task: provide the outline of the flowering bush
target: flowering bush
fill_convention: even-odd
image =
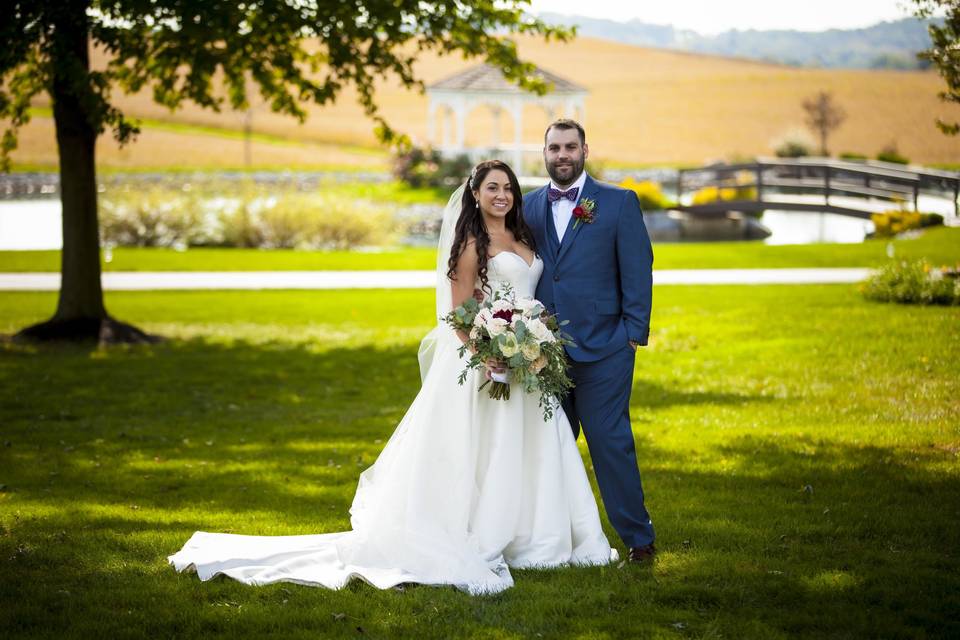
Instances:
[[[202,211],[194,194],[156,186],[146,186],[134,189],[129,187],[105,192],[99,198],[99,217],[101,240],[107,245],[154,247],[186,246],[202,238]]]
[[[395,177],[413,187],[448,187],[458,185],[470,174],[472,163],[466,155],[460,155],[453,158],[445,158],[438,150],[429,148],[412,147],[397,153],[393,160],[393,167],[392,172]]]
[[[386,210],[360,201],[347,202],[315,194],[287,194],[271,200],[263,205],[258,217],[259,226],[264,238],[264,246],[276,248],[291,248],[300,247],[334,249],[348,249],[359,246],[381,244],[392,234],[394,225],[392,217]]]
[[[922,213],[899,209],[871,214],[871,220],[875,226],[874,237],[892,237],[907,230],[930,226],[943,225],[943,215],[932,213]]]
[[[718,201],[754,200],[758,197],[756,187],[750,186],[721,187],[713,186],[707,186],[696,191],[692,197],[692,204],[696,205],[701,204],[706,204]]]
[[[218,246],[260,248],[310,248],[343,249],[387,243],[400,228],[391,210],[362,200],[337,198],[325,194],[261,188],[251,184],[230,185],[216,184],[200,188],[180,189],[167,186],[109,189],[100,196],[100,220],[101,236],[105,244],[125,246]]]
[[[953,268],[945,266],[933,267],[925,259],[913,262],[901,261],[889,263],[877,271],[861,285],[861,291],[866,298],[879,301],[912,304],[939,305],[949,305],[960,304],[960,264]]]
[[[675,206],[674,202],[669,199],[663,193],[659,184],[652,181],[643,181],[639,182],[630,177],[628,177],[621,182],[619,186],[635,192],[639,198],[641,209],[645,211],[670,209]]]

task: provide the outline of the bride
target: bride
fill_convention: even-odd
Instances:
[[[255,536],[197,532],[168,560],[178,571],[195,570],[202,581],[221,574],[254,586],[283,581],[338,589],[357,577],[382,590],[404,583],[454,586],[471,594],[496,593],[514,585],[509,569],[606,564],[617,558],[602,530],[596,502],[565,414],[560,409],[545,423],[538,396],[515,388],[509,400],[495,400],[477,391],[486,376],[471,369],[462,387],[456,379],[468,360],[457,353],[463,338],[442,322],[422,341],[419,356],[423,386],[375,463],[361,474],[350,512],[352,531],[294,536]],[[479,290],[487,294],[508,283],[518,295],[532,297],[544,265],[534,250],[532,234],[523,221],[521,192],[514,172],[500,160],[480,163],[449,201],[444,214],[437,257],[437,315],[441,317]]]

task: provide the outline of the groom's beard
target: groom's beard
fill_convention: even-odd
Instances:
[[[583,171],[585,162],[582,157],[578,160],[570,160],[566,165],[547,162],[546,167],[548,174],[554,183],[559,187],[566,187],[573,183],[580,175]]]

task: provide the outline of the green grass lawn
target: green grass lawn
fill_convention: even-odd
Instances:
[[[118,248],[113,250],[111,262],[103,264],[105,269],[111,271],[219,271],[242,270],[380,270],[434,269],[436,248],[395,248],[376,252],[221,249],[194,248],[182,252],[169,249],[141,248]],[[757,242],[659,243],[654,245],[655,269],[821,267],[863,267],[878,266],[887,260],[887,240],[874,240],[858,244],[825,244],[768,246]],[[895,258],[910,259],[925,257],[935,264],[953,264],[960,261],[960,228],[928,229],[920,238],[893,240]],[[60,271],[59,251],[0,251],[0,272],[43,272]],[[425,193],[410,197],[428,197]]]
[[[229,637],[514,638],[745,638],[958,637],[960,628],[960,309],[870,304],[851,286],[835,286],[657,287],[651,344],[638,356],[631,409],[639,459],[661,553],[652,569],[632,566],[515,572],[516,587],[495,597],[473,598],[449,588],[418,587],[381,592],[359,582],[340,592],[290,585],[256,588],[221,579],[202,584],[194,575],[178,575],[165,561],[196,530],[259,534],[303,534],[345,530],[359,472],[372,463],[418,390],[416,343],[432,322],[432,292],[109,292],[106,303],[116,316],[172,338],[159,346],[109,349],[0,347],[0,629],[4,637]],[[0,332],[8,333],[53,311],[54,294],[1,293]],[[611,542],[621,546],[605,519]]]

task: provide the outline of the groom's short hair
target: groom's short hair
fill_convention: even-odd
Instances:
[[[550,130],[554,128],[564,130],[576,129],[580,139],[581,145],[585,145],[585,131],[582,125],[578,122],[572,119],[564,118],[554,120],[546,129],[544,135],[544,142],[546,145],[546,139]]]

